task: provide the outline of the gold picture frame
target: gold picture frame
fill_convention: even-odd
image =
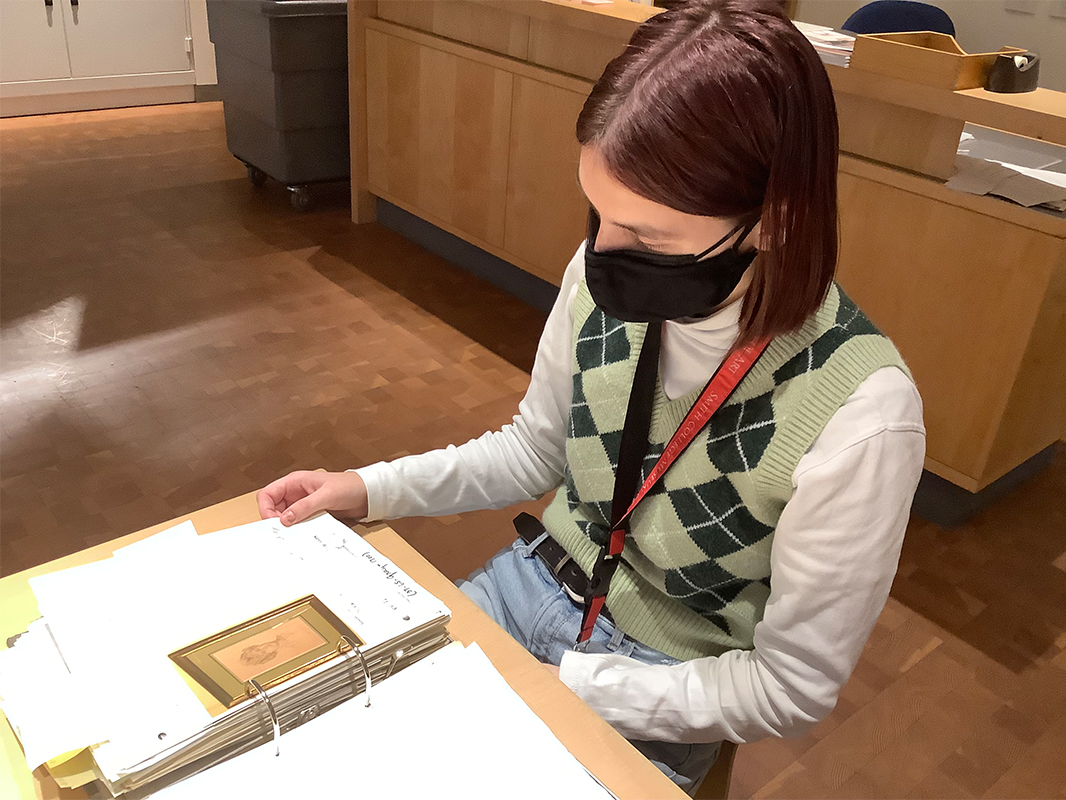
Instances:
[[[231,707],[248,697],[249,680],[253,679],[266,690],[324,662],[349,648],[342,637],[347,637],[359,647],[365,643],[314,595],[308,595],[292,602],[198,641],[169,654],[169,658],[226,707]]]

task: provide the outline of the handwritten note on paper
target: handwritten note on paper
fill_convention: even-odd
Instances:
[[[368,642],[389,640],[404,630],[450,614],[446,606],[434,597],[419,590],[416,582],[348,527],[329,515],[321,515],[286,529],[271,519],[273,533],[279,546],[319,577],[315,590],[321,599]]]

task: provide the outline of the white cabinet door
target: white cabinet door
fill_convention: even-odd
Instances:
[[[186,47],[188,32],[185,0],[53,0],[66,17],[67,42],[72,73],[74,78],[186,71],[191,70],[191,59]],[[9,0],[0,0],[1,6]]]
[[[46,5],[45,0],[0,0],[0,81],[8,82],[70,78],[71,74],[64,34],[64,15],[60,4],[69,0],[53,0],[53,6]]]

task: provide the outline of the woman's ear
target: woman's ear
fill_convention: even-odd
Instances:
[[[765,244],[762,240],[762,223],[760,219],[751,230],[746,237],[740,249],[746,249],[747,246],[752,246],[761,251],[767,249]]]

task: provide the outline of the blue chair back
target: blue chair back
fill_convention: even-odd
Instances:
[[[876,0],[856,10],[843,24],[842,29],[851,33],[862,34],[924,31],[932,31],[955,36],[955,28],[949,15],[937,6],[912,0]]]

